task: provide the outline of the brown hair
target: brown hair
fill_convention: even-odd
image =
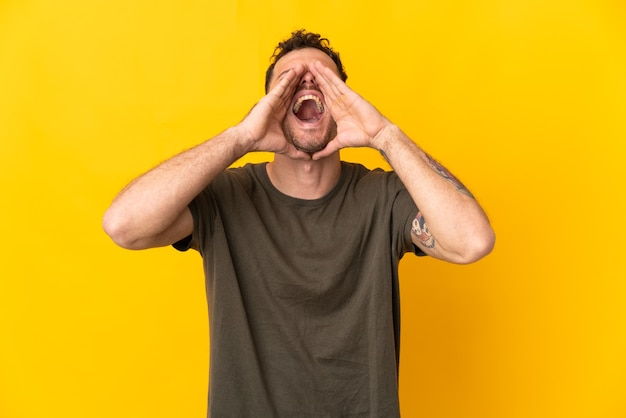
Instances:
[[[291,37],[278,43],[270,60],[271,62],[266,72],[265,85],[265,92],[269,92],[269,86],[273,76],[273,70],[278,60],[290,52],[300,49],[307,48],[315,48],[320,50],[327,54],[333,61],[336,65],[341,79],[345,82],[347,79],[347,75],[340,59],[339,53],[334,51],[330,46],[330,41],[326,38],[322,38],[320,34],[308,32],[304,29],[300,29],[291,33]]]

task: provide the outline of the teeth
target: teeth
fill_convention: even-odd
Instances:
[[[316,103],[318,111],[322,114],[324,112],[324,108],[322,103],[320,99],[317,96],[310,94],[306,95],[304,95],[299,98],[294,105],[293,110],[294,113],[297,113],[303,102],[307,100],[312,100]]]

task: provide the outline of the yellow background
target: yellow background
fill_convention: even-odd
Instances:
[[[207,321],[200,256],[167,248],[134,253],[117,248],[100,229],[101,216],[115,194],[131,179],[163,160],[210,137],[238,121],[263,93],[263,74],[275,44],[301,26],[326,35],[343,56],[351,85],[466,183],[487,209],[498,236],[495,252],[476,265],[460,266],[406,256],[401,265],[403,324],[400,392],[403,417],[563,417],[626,418],[626,288],[624,203],[626,112],[626,8],[621,0],[312,1],[3,0],[0,4],[0,374],[0,417],[201,417],[205,414],[207,382]],[[376,167],[382,159],[371,150],[344,151],[343,158]],[[246,161],[268,158],[258,153]]]

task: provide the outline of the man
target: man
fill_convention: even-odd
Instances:
[[[210,366],[209,416],[300,417],[351,416],[398,417],[397,373],[399,354],[399,303],[397,271],[399,259],[408,251],[457,263],[471,263],[490,253],[495,236],[481,207],[460,182],[411,141],[402,131],[344,83],[347,77],[338,55],[320,35],[300,30],[278,45],[266,77],[266,94],[241,122],[213,138],[174,157],[136,179],[120,193],[104,216],[103,227],[117,244],[133,250],[173,244],[178,249],[196,248],[203,256],[210,321]],[[339,150],[348,147],[370,147],[380,151],[395,171],[372,170],[340,161]],[[272,162],[228,169],[240,157],[252,151],[269,151],[276,154]]]

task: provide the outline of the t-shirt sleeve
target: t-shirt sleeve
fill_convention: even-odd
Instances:
[[[208,187],[192,200],[188,206],[193,218],[193,230],[192,234],[171,245],[176,249],[183,252],[192,249],[202,252],[203,244],[204,240],[208,238],[212,232],[213,221],[215,218],[216,208],[214,202],[213,194],[211,188]]]
[[[396,174],[392,173],[393,190],[395,190],[395,197],[393,201],[392,214],[392,226],[394,233],[394,243],[397,250],[398,257],[401,257],[404,253],[411,252],[418,256],[427,256],[424,252],[412,242],[411,229],[413,221],[417,215],[418,209],[412,198]]]
[[[179,251],[184,252],[190,249],[191,248],[192,238],[192,234],[191,234],[186,237],[172,244],[172,245],[175,249]]]

